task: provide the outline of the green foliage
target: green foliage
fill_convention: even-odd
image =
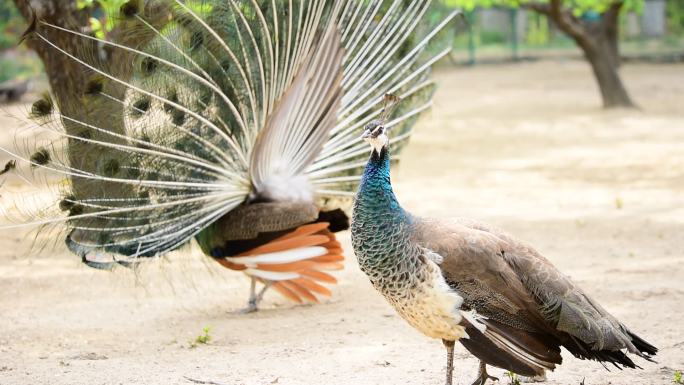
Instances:
[[[111,30],[115,27],[119,10],[123,4],[127,2],[127,0],[76,0],[76,5],[79,10],[88,9],[92,15],[89,19],[90,26],[95,36],[104,39]]]
[[[510,382],[509,385],[521,385],[521,383],[517,375],[517,374],[514,373],[510,371],[508,371],[504,374],[509,378]]]
[[[443,0],[447,5],[453,7],[461,8],[465,10],[471,10],[477,7],[486,8],[497,6],[516,8],[523,6],[527,3],[533,2],[538,3],[548,3],[548,0]],[[590,11],[600,13],[605,12],[616,0],[563,0],[562,3],[565,8],[572,10],[574,14],[578,16]],[[644,0],[625,0],[622,10],[635,10],[639,11],[643,6]]]
[[[530,45],[536,46],[548,44],[550,40],[550,36],[549,25],[547,19],[538,14],[528,14],[528,30],[526,36],[526,43]]]
[[[18,46],[19,41],[22,34],[26,28],[26,24],[18,10],[12,1],[0,1],[0,83],[13,79],[25,79],[33,77],[42,71],[42,65],[35,55],[29,53],[26,48]]]
[[[683,376],[682,371],[678,370],[676,370],[673,375],[673,381],[671,381],[675,384],[684,384],[684,380]]]
[[[481,31],[480,34],[481,43],[484,45],[493,44],[504,44],[506,41],[506,36],[502,33],[498,31]]]
[[[210,336],[211,327],[207,326],[205,326],[202,330],[202,334],[198,335],[195,339],[195,340],[190,343],[190,347],[193,348],[197,347],[200,344],[208,344],[212,339],[211,334]]]
[[[90,26],[95,36],[104,40],[108,35],[116,26],[120,19],[119,15],[121,7],[130,0],[75,0],[78,10],[89,9],[92,16],[89,20]],[[195,13],[201,16],[205,16],[211,12],[212,5],[202,0],[189,0],[184,3]]]
[[[666,7],[666,11],[668,23],[667,27],[669,32],[673,34],[679,35],[684,34],[684,2],[680,1],[668,1]]]
[[[29,55],[24,54],[20,55],[8,55],[4,56],[0,55],[0,83],[13,79],[26,79],[34,77],[42,71],[42,65],[35,55]]]
[[[0,50],[14,47],[18,42],[21,35],[25,27],[25,24],[19,12],[16,8],[12,1],[2,1],[0,4]]]

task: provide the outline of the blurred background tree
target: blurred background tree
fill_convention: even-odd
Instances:
[[[24,29],[29,28],[29,24],[52,42],[70,52],[93,49],[93,46],[83,47],[84,40],[49,28],[42,28],[39,23],[32,23],[32,21],[39,20],[60,26],[80,30],[88,30],[90,26],[91,9],[87,7],[79,8],[75,0],[40,0],[36,1],[22,0],[15,0],[16,6],[26,21]],[[67,100],[74,100],[76,95],[80,95],[80,91],[90,75],[66,56],[58,53],[42,40],[29,36],[26,40],[26,46],[36,52],[43,64],[50,83],[51,88],[55,94],[57,103],[67,109]],[[9,2],[4,2],[9,6]]]
[[[68,52],[99,59],[104,68],[121,69],[114,73],[123,79],[127,77],[125,71],[130,67],[120,65],[128,56],[119,52],[110,56],[110,51],[92,41],[42,25],[42,22],[96,36],[116,40],[121,37],[116,36],[115,21],[110,15],[118,15],[118,9],[126,1],[122,0],[13,0],[17,8],[26,21],[25,27],[37,32],[52,43]],[[65,112],[72,108],[75,116],[79,116],[78,112],[83,107],[74,102],[79,99],[87,83],[93,75],[67,56],[60,53],[41,39],[28,34],[25,45],[37,53],[43,64],[57,103]]]
[[[681,61],[684,56],[684,0],[436,0],[432,11],[435,21],[455,7],[464,9],[472,28],[457,35],[454,41],[454,58],[468,56],[468,64],[478,62],[549,58],[575,59],[580,53],[590,63],[606,107],[634,105],[619,75],[620,58],[634,59],[642,61]],[[39,53],[40,60],[28,54],[24,45],[16,46],[28,23],[20,15],[31,18],[28,0],[13,0],[0,2],[0,80],[33,78],[42,71],[41,62],[45,63],[45,70],[58,100],[82,89],[90,74],[71,70],[74,63],[34,39],[27,44]],[[31,4],[41,19],[110,40],[117,40],[118,10],[126,0],[30,0]],[[71,45],[66,34],[44,30],[44,34],[69,51],[79,48]],[[189,6],[196,6],[201,2],[192,1]],[[97,47],[82,47],[80,49],[97,49]]]
[[[667,28],[671,33],[679,35],[684,34],[684,1],[668,1],[666,6],[667,24]]]
[[[0,84],[12,79],[23,80],[34,77],[39,74],[42,69],[39,62],[32,56],[27,54],[25,49],[19,49],[17,46],[21,35],[25,29],[26,25],[14,4],[8,1],[2,1],[0,4]]]
[[[497,6],[512,8],[522,7],[533,11],[545,16],[554,23],[556,27],[572,39],[580,47],[591,66],[600,90],[604,107],[633,107],[634,105],[623,84],[618,71],[620,64],[620,56],[618,46],[619,27],[618,22],[621,11],[628,9],[640,9],[643,5],[644,0],[446,0],[446,5],[471,10],[477,7],[485,8]]]

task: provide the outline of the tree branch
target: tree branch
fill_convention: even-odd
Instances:
[[[585,30],[582,26],[572,14],[571,11],[563,8],[561,0],[550,0],[550,7],[551,9],[550,16],[563,31],[578,42],[589,40]]]
[[[617,25],[619,14],[621,9],[624,4],[624,0],[620,0],[611,4],[607,11],[603,15],[604,20],[607,24],[611,25]]]
[[[522,7],[536,12],[544,15],[549,16],[551,12],[551,9],[549,5],[545,3],[533,2],[526,2],[522,4],[519,5]]]

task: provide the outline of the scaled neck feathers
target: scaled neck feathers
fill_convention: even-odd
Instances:
[[[378,215],[389,214],[403,216],[406,214],[399,204],[393,191],[390,178],[390,156],[388,147],[384,146],[379,153],[375,148],[372,152],[363,174],[357,197],[356,209],[360,210],[358,214],[362,214],[373,216]]]
[[[390,156],[386,146],[379,153],[374,149],[366,166],[354,205],[352,225],[352,242],[361,270],[367,274],[374,286],[385,293],[385,290],[395,290],[398,286],[393,284],[403,273],[410,274],[418,256],[418,251],[411,241],[411,233],[414,219],[399,204],[393,192],[390,180]],[[406,280],[402,285],[411,283]]]
[[[412,219],[409,214],[402,209],[393,192],[390,179],[390,156],[387,146],[379,152],[373,150],[364,172],[354,205],[352,231],[358,239],[373,238],[377,241],[385,242],[394,237],[407,238],[405,232],[409,231]],[[396,245],[396,242],[388,242]]]

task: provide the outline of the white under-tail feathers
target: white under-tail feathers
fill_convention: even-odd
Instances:
[[[270,200],[302,200],[313,202],[313,189],[305,184],[309,179],[304,175],[304,171],[312,162],[329,136],[329,130],[336,121],[342,93],[340,86],[341,77],[342,51],[336,24],[331,24],[317,48],[312,52],[308,63],[304,63],[287,92],[281,97],[280,104],[274,109],[259,136],[252,151],[251,174],[255,190]],[[307,126],[306,130],[300,129]]]
[[[69,229],[80,230],[69,240],[74,248],[110,250],[134,258],[153,255],[177,248],[252,195],[275,200],[310,200],[349,195],[362,172],[367,147],[358,139],[359,129],[379,114],[385,93],[397,93],[404,101],[387,127],[396,127],[392,142],[405,142],[416,116],[431,105],[431,81],[426,77],[432,65],[448,52],[448,48],[433,55],[424,55],[427,44],[457,13],[450,15],[431,30],[424,31],[424,20],[431,1],[359,1],[263,2],[209,1],[205,13],[179,0],[168,0],[171,18],[168,25],[159,29],[147,21],[143,11],[131,15],[157,39],[140,48],[107,41],[41,21],[35,37],[80,64],[87,71],[126,90],[122,100],[101,87],[93,94],[124,109],[125,134],[110,129],[108,115],[89,123],[53,110],[50,115],[72,126],[80,127],[94,134],[80,136],[56,129],[67,152],[88,145],[117,161],[83,170],[53,150],[48,161],[37,162],[10,149],[1,150],[31,166],[81,183],[87,190],[74,188],[77,196],[60,188],[65,214],[34,218],[11,226],[40,225],[66,223]],[[135,71],[130,79],[118,78],[94,61],[63,49],[40,33],[40,28],[50,28],[133,55]],[[103,183],[125,186],[117,196],[96,186]]]

